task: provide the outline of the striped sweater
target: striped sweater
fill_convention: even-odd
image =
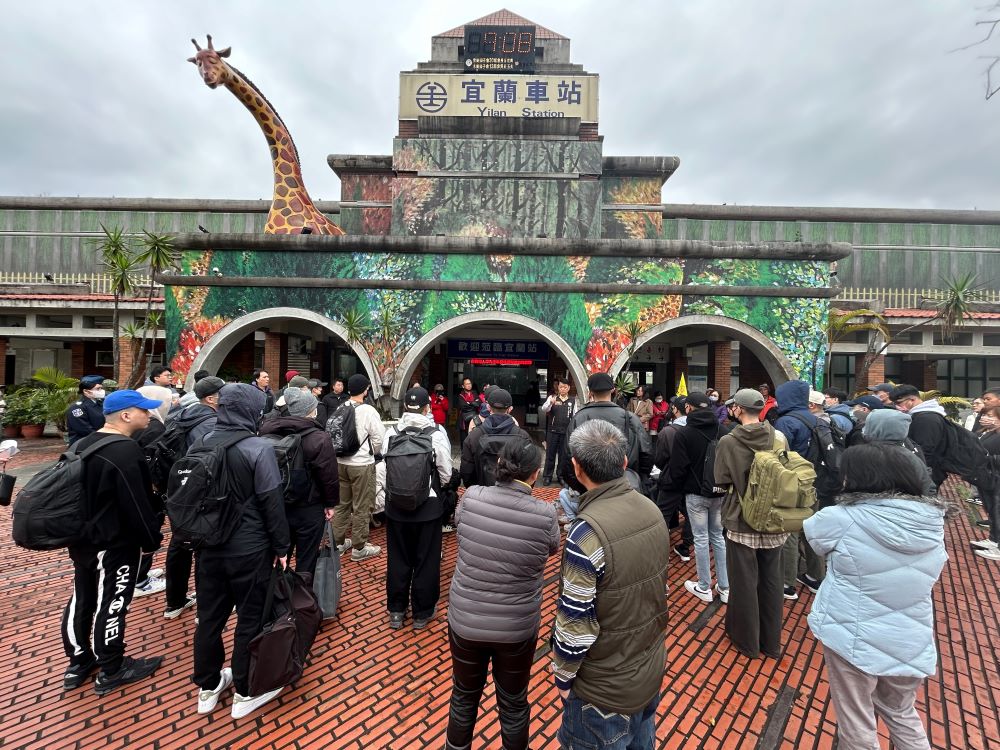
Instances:
[[[596,534],[586,520],[578,519],[571,528],[565,541],[561,574],[562,580],[551,644],[556,686],[567,691],[572,685],[582,661],[600,633],[600,625],[596,616],[596,599],[597,587],[605,572],[604,551]]]

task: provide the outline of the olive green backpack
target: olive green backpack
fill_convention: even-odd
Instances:
[[[751,465],[746,493],[740,499],[742,515],[747,524],[759,532],[769,533],[801,532],[803,521],[813,514],[816,501],[815,481],[816,473],[812,463],[797,453],[788,449],[786,438],[776,430],[773,449],[756,451]]]

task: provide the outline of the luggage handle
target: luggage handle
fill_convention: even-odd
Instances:
[[[273,609],[275,594],[279,585],[283,586],[283,592],[290,603],[291,594],[284,568],[278,562],[272,568],[263,610],[262,610],[260,630],[263,630],[268,623],[273,617]]]

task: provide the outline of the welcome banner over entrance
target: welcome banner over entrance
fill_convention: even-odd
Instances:
[[[598,122],[598,76],[485,74],[471,73],[461,75],[417,73],[400,73],[400,119],[414,119],[421,116],[461,117],[577,117],[583,122],[594,123]]]

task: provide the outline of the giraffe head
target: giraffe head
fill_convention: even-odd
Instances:
[[[231,75],[229,67],[221,60],[231,54],[231,46],[217,52],[213,46],[211,34],[207,36],[208,49],[202,49],[195,39],[191,40],[197,51],[196,55],[187,60],[196,65],[206,85],[213,89],[222,84]]]

